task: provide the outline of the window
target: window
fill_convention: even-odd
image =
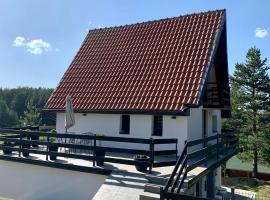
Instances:
[[[155,136],[162,136],[163,122],[163,117],[161,116],[154,116],[153,119],[153,131],[152,135]]]
[[[130,130],[130,115],[123,115],[121,116],[120,129],[120,134],[129,134]]]
[[[217,117],[218,116],[214,115],[212,117],[212,132],[214,133],[215,132],[216,134],[217,130]]]

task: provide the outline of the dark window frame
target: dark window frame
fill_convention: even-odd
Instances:
[[[120,122],[120,129],[119,134],[130,134],[130,115],[121,115]]]
[[[217,133],[218,131],[218,122],[217,115],[212,115],[212,131],[213,133]]]
[[[152,134],[152,136],[163,136],[163,116],[161,115],[154,115],[153,118]]]

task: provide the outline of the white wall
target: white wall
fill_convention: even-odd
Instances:
[[[178,138],[178,148],[181,152],[184,142],[187,138],[187,117],[183,116],[177,116],[176,119],[172,119],[172,116],[163,116],[163,136],[152,136],[152,127],[153,115],[130,115],[130,134],[119,134],[120,124],[120,114],[103,114],[89,113],[85,116],[81,113],[75,113],[75,120],[76,124],[67,131],[69,132],[82,133],[87,132],[91,132],[97,134],[103,134],[107,136],[127,137],[136,138],[174,138]],[[148,145],[117,143],[113,142],[107,143],[102,142],[102,145],[110,146],[117,145],[117,147],[131,148],[133,147],[145,149],[150,147],[146,146]],[[61,133],[65,132],[64,123],[64,113],[57,113],[56,122],[56,130]],[[158,145],[156,149],[163,149],[168,147],[168,145]],[[173,150],[175,146],[171,147]]]
[[[184,145],[185,140],[189,141],[198,139],[202,138],[203,132],[203,107],[197,108],[190,108],[190,116],[177,116],[176,119],[172,119],[172,116],[168,115],[163,115],[163,136],[152,136],[152,129],[153,115],[130,115],[130,134],[119,134],[120,124],[120,114],[107,114],[87,113],[84,117],[82,113],[75,113],[75,118],[76,124],[71,128],[67,131],[78,133],[91,132],[97,134],[103,134],[107,136],[129,137],[136,138],[147,138],[147,139],[151,137],[156,138],[178,138],[178,149],[180,153]],[[208,136],[212,135],[212,115],[217,115],[218,123],[218,129],[220,133],[221,127],[221,119],[220,110],[207,109],[207,118]],[[111,146],[115,146],[127,148],[137,148],[146,149],[150,148],[146,145],[140,144],[130,144],[110,142],[103,142],[102,145]],[[64,113],[57,113],[56,124],[56,128],[57,132],[65,132],[64,123]],[[168,145],[159,145],[156,149],[161,149],[168,148]]]
[[[188,118],[188,141],[196,140],[197,139],[201,139],[203,134],[203,112],[202,107],[198,107],[200,108],[191,108],[190,111],[190,116]]]
[[[92,199],[95,194],[104,182],[107,177],[102,175],[78,172],[69,170],[57,169],[53,168],[15,162],[0,160],[0,196],[13,199],[20,200],[47,200],[51,199],[64,200],[75,200],[73,199],[87,200]]]
[[[188,118],[188,141],[197,140],[197,139],[201,139],[203,135],[203,111],[202,107],[198,107],[200,108],[191,108],[190,111],[190,115]],[[195,150],[200,148],[203,146],[200,144],[189,148],[189,152],[195,151]]]

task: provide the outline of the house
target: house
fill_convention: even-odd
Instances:
[[[187,15],[171,18],[128,25],[90,30],[77,53],[60,82],[48,101],[44,109],[46,111],[55,111],[57,116],[56,121],[57,132],[65,132],[64,121],[65,99],[68,94],[72,97],[76,124],[68,131],[77,133],[90,132],[98,134],[131,138],[178,138],[179,156],[185,146],[186,141],[191,141],[208,137],[212,135],[221,134],[221,118],[230,116],[230,95],[228,75],[226,25],[226,10],[216,10],[207,12]],[[206,196],[203,187],[203,180],[197,187],[197,195]],[[217,167],[216,178],[216,186],[220,185],[220,167]],[[206,175],[200,179],[205,179]]]

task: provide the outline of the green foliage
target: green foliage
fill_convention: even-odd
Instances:
[[[269,98],[270,88],[270,79],[268,73],[269,67],[266,65],[267,61],[266,59],[261,59],[261,55],[260,50],[255,47],[249,49],[246,56],[246,62],[241,64],[237,63],[235,66],[235,71],[231,79],[232,114],[232,118],[225,121],[223,125],[227,128],[236,129],[239,134],[240,144],[244,151],[239,157],[244,160],[249,159],[253,159],[254,164],[254,168],[256,168],[258,158],[256,154],[259,153],[259,158],[262,162],[265,161],[265,156],[262,156],[262,152],[266,150],[269,151],[269,140],[266,139],[266,134],[269,130],[269,123],[270,121],[269,114],[270,96]]]
[[[5,101],[0,97],[0,127],[4,127],[16,125],[18,120],[17,114],[12,110],[9,109]]]
[[[268,121],[267,126],[267,127],[264,133],[264,141],[265,142],[261,143],[266,145],[262,147],[264,148],[261,148],[260,154],[262,158],[262,160],[269,164],[270,164],[270,124]],[[268,120],[270,117],[270,116],[268,116]]]
[[[0,127],[12,127],[21,125],[22,119],[27,123],[35,124],[39,124],[41,120],[41,112],[53,90],[45,88],[40,88],[18,87],[20,88],[8,89],[4,89],[0,88]]]
[[[149,156],[142,154],[138,154],[134,156],[134,159],[141,160],[145,160],[149,159]]]
[[[251,191],[256,193],[256,199],[268,199],[267,197],[269,196],[270,190],[270,183],[266,182],[268,181],[263,181],[256,179],[241,177],[236,177],[232,178],[224,178],[223,182],[224,186],[231,188],[235,188],[244,190]],[[261,197],[263,198],[258,198]]]
[[[25,126],[29,125],[34,126],[40,125],[41,121],[41,116],[40,118],[41,113],[38,110],[35,105],[33,105],[32,101],[30,101],[27,106],[27,110],[23,112],[25,113],[23,115],[20,119],[20,122],[21,126]]]

